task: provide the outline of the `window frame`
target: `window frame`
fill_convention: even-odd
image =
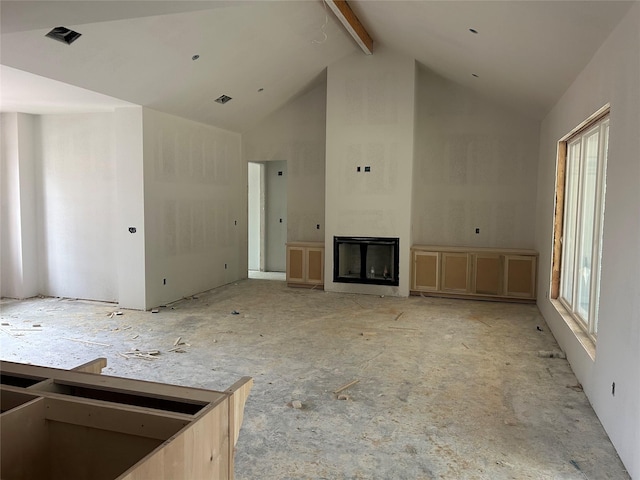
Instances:
[[[551,281],[551,299],[557,300],[570,316],[589,337],[595,343],[597,335],[602,243],[606,185],[606,166],[608,159],[610,107],[608,103],[558,141],[556,175],[554,229]],[[588,289],[589,299],[587,318],[579,313],[577,305],[578,285],[581,269],[576,267],[581,246],[583,230],[581,225],[584,205],[584,192],[586,180],[585,146],[588,139],[598,130],[598,151],[596,169],[591,246]],[[571,299],[563,297],[563,257],[568,246],[565,240],[566,218],[568,187],[568,170],[575,167],[569,165],[572,152],[571,147],[579,142],[580,148],[576,195],[572,220],[575,221],[571,285]]]

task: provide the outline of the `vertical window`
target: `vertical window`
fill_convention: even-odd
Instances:
[[[597,319],[600,277],[601,245],[603,220],[606,167],[608,148],[609,118],[608,109],[594,120],[588,122],[562,142],[559,149],[558,170],[557,201],[563,205],[556,205],[556,214],[555,235],[557,244],[554,250],[554,270],[559,266],[559,277],[554,277],[553,281],[558,283],[552,285],[553,297],[558,299],[592,338],[596,338],[598,323]],[[560,222],[557,215],[563,217]]]

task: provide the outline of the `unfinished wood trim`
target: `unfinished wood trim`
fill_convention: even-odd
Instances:
[[[183,421],[193,421],[197,418],[197,414],[193,415],[165,410],[160,410],[152,408],[93,399],[73,396],[44,389],[40,390],[22,389],[24,388],[6,385],[2,385],[0,391],[2,395],[10,394],[10,395],[23,393],[27,395],[42,398],[48,398],[65,402],[70,402],[103,408],[120,408],[132,412],[144,414],[158,415],[164,418],[168,418]]]
[[[608,103],[602,107],[595,112],[573,129],[570,132],[560,139],[560,142],[569,142],[572,138],[577,136],[582,133],[593,125],[601,120],[605,117],[610,113],[610,104]]]
[[[359,20],[346,1],[347,0],[325,0],[326,3],[331,9],[338,19],[360,47],[366,55],[371,55],[373,52],[373,41],[369,34]]]
[[[115,392],[184,403],[204,404],[222,401],[227,396],[222,392],[152,382],[99,375],[82,372],[77,372],[53,368],[4,361],[0,361],[0,369],[5,374],[42,379],[50,378],[72,386],[100,389]]]
[[[73,371],[89,373],[96,374],[101,374],[103,369],[107,366],[107,358],[102,357],[89,361],[70,370]]]
[[[165,441],[193,421],[191,416],[169,412],[161,412],[115,404],[102,405],[77,398],[62,398],[48,397],[46,401],[46,418],[49,420],[72,424],[85,427],[111,431],[124,434],[156,439]]]
[[[291,281],[293,282],[287,282],[287,286],[289,287],[298,288],[303,288],[317,290],[324,290],[324,284],[312,283],[306,283]]]
[[[73,368],[71,371],[82,372],[96,374],[101,374],[103,369],[107,366],[107,359],[103,357],[100,357],[85,363]],[[49,378],[30,386],[26,389],[33,390],[45,390],[51,388],[54,383],[54,379]]]
[[[566,177],[566,170],[568,147],[570,141],[607,117],[610,112],[610,104],[606,104],[566,135],[558,142],[557,153],[557,161],[555,191],[555,202],[553,244],[553,251],[550,296],[551,299],[558,299],[560,294],[560,279],[562,259],[562,248],[564,221],[564,208]]]
[[[231,386],[226,391],[229,395],[228,432],[229,443],[228,448],[228,465],[234,465],[235,461],[235,452],[241,426],[243,422],[244,410],[246,401],[253,384],[253,379],[250,377],[243,377]],[[233,480],[234,473],[232,468],[229,473],[229,480]]]
[[[229,463],[228,451],[229,447],[228,404],[228,397],[218,406],[209,406],[198,421],[187,426],[144,458],[134,466],[122,474],[117,480],[150,480],[201,479],[209,478],[213,479],[228,480],[233,477],[233,464]]]
[[[233,447],[237,444],[240,429],[243,423],[244,409],[247,398],[253,385],[253,381],[252,377],[244,376],[225,391],[230,395],[230,425],[233,424],[233,429],[230,437],[233,441]]]
[[[46,461],[37,461],[46,458],[47,452],[48,431],[45,416],[45,406],[44,399],[37,398],[0,415],[0,478],[6,479],[13,478],[21,479],[26,478],[50,478]],[[24,462],[24,458],[37,460]]]
[[[74,479],[112,480],[120,475],[163,443],[161,440],[124,434],[109,430],[95,429],[62,422],[47,420],[48,434],[49,439],[48,444],[47,455],[42,458],[32,459],[38,462],[44,461],[47,468],[47,476],[41,478],[70,480]]]
[[[566,171],[567,141],[562,141],[558,143],[557,152],[557,169],[556,178],[555,201],[554,226],[553,249],[551,288],[550,298],[557,299],[559,295],[560,285],[560,276],[562,256],[562,240],[564,213],[564,199]]]
[[[4,388],[0,390],[0,411],[5,412],[11,410],[21,405],[25,404],[38,398],[37,394],[28,393],[22,390],[17,388],[13,391],[5,390]]]
[[[470,246],[457,246],[435,245],[426,245],[416,244],[411,247],[411,250],[416,251],[444,252],[478,254],[492,254],[490,253],[508,255],[533,255],[538,256],[537,250],[527,249],[501,248],[476,247]]]
[[[324,249],[325,245],[324,242],[311,242],[295,241],[293,242],[287,242],[286,245],[288,247],[311,247]]]

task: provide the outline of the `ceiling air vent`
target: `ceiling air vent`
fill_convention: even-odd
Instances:
[[[226,95],[222,95],[216,99],[215,102],[222,104],[225,104],[231,100],[233,98]]]
[[[45,35],[48,37],[66,44],[69,45],[79,38],[81,34],[62,26],[53,28],[50,32]]]

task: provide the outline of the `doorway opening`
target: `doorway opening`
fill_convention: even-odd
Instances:
[[[268,161],[264,162],[248,162],[248,277],[264,279],[285,280],[286,262],[287,218],[287,178],[286,161]]]

